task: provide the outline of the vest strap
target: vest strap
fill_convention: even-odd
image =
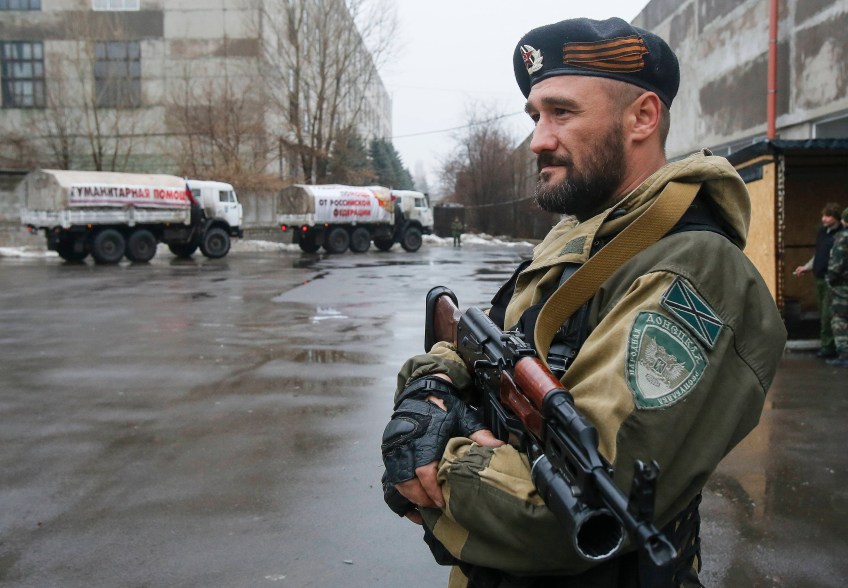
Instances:
[[[601,285],[625,262],[660,239],[673,228],[693,201],[702,183],[669,182],[648,209],[623,230],[595,255],[591,257],[551,295],[542,308],[534,329],[534,339],[539,358],[547,365],[547,358],[554,335],[563,323],[568,318],[597,292]]]

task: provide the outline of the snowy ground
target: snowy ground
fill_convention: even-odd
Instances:
[[[285,244],[271,241],[237,239],[233,241],[231,252],[247,252],[274,251],[300,253],[299,246],[292,244]],[[495,237],[485,234],[469,234],[463,234],[462,241],[463,246],[532,247],[531,242],[509,240],[504,237]],[[42,246],[28,246],[18,247],[0,247],[0,257],[17,258],[42,258],[59,257],[56,252],[48,251]],[[452,246],[452,238],[442,238],[432,235],[423,236],[425,246],[446,247]],[[160,250],[156,253],[167,253],[167,246],[160,245]]]

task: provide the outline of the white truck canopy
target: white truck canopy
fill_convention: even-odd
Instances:
[[[72,208],[131,207],[142,208],[188,208],[190,204],[185,180],[176,176],[160,174],[137,174],[44,169],[30,172],[19,185],[18,189],[24,208],[31,210],[54,211]]]

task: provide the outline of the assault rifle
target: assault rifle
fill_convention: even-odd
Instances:
[[[599,562],[611,558],[620,550],[626,537],[646,552],[656,566],[663,567],[675,558],[675,548],[652,523],[658,464],[637,461],[629,500],[614,483],[612,466],[598,453],[598,432],[575,408],[573,398],[517,332],[503,332],[480,308],[472,307],[461,313],[454,293],[446,287],[435,287],[427,294],[426,307],[425,351],[429,351],[438,340],[455,344],[458,353],[474,376],[475,384],[481,395],[477,405],[486,424],[499,439],[517,446],[528,455],[531,463],[531,478],[546,504],[564,525],[578,554],[587,560]]]

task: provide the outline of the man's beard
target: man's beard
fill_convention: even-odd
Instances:
[[[614,196],[626,173],[622,125],[618,124],[612,126],[606,134],[597,141],[595,147],[589,151],[581,169],[577,169],[572,158],[567,155],[560,157],[551,152],[542,152],[537,159],[539,169],[547,165],[560,165],[565,167],[566,177],[559,184],[549,185],[540,177],[536,185],[535,198],[537,204],[544,210],[555,213],[574,215],[581,219],[588,218],[605,207]]]

